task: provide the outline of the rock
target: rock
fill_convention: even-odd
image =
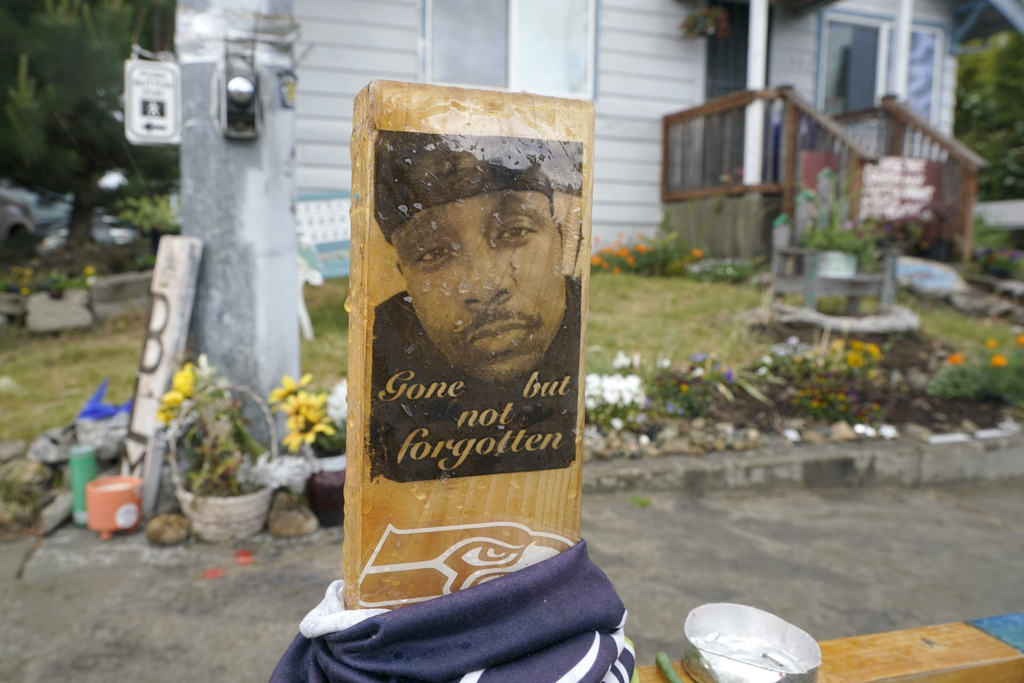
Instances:
[[[72,491],[61,490],[56,496],[40,513],[36,525],[37,532],[42,535],[49,535],[71,517],[73,497]]]
[[[18,382],[11,377],[6,375],[0,376],[0,394],[9,395],[16,395],[22,393],[24,390]]]
[[[19,318],[25,315],[25,310],[24,299],[20,294],[9,292],[0,292],[0,317],[9,318]]]
[[[273,536],[279,538],[285,538],[310,534],[319,529],[319,523],[315,515],[312,511],[296,502],[291,495],[280,490],[274,497],[267,521],[268,532]]]
[[[706,420],[703,418],[695,418],[691,423],[691,429],[695,431],[703,430],[706,426]]]
[[[915,440],[927,443],[934,433],[929,429],[920,425],[912,423],[910,423],[903,426],[903,431],[905,435]]]
[[[803,441],[810,445],[819,445],[824,444],[827,440],[825,436],[819,432],[813,429],[809,429],[802,434]]]
[[[145,528],[145,535],[148,540],[155,545],[166,546],[175,545],[183,542],[189,537],[190,525],[186,516],[177,513],[158,515],[152,518]]]
[[[914,391],[923,392],[931,380],[930,376],[914,366],[907,370],[905,377],[908,384]]]
[[[854,441],[859,438],[857,434],[851,425],[844,421],[840,421],[831,425],[831,437],[834,442],[845,442]]]
[[[4,464],[0,470],[0,477],[22,488],[36,488],[41,490],[52,481],[53,471],[45,464],[24,459],[17,459]]]
[[[755,448],[759,445],[761,437],[760,431],[755,428],[750,428],[746,430],[745,438],[750,448]]]
[[[928,259],[900,256],[897,263],[896,275],[898,284],[922,295],[944,298],[954,294],[964,292],[969,289],[969,285],[955,268],[948,265]]]
[[[153,271],[125,273],[98,278],[92,286],[92,310],[96,317],[101,320],[131,311],[144,311],[148,309],[151,295],[150,291]]]
[[[75,435],[74,424],[68,426],[49,429],[34,441],[29,449],[26,457],[31,461],[53,464],[68,462],[70,446],[75,442]]]
[[[979,430],[978,425],[968,418],[965,418],[960,425],[960,430],[969,434],[972,434]]]
[[[96,447],[97,459],[102,462],[113,462],[119,458],[124,441],[128,433],[130,414],[126,412],[120,412],[109,418],[98,420],[76,420],[74,427],[78,443],[88,443]]]
[[[80,289],[72,289],[64,292],[63,296],[57,299],[51,298],[48,293],[42,292],[33,294],[28,297],[26,307],[27,312],[26,325],[29,332],[35,334],[47,334],[69,329],[86,329],[94,323],[94,317],[89,307],[89,291]]]
[[[0,464],[7,462],[11,460],[24,457],[26,453],[26,445],[24,441],[18,440],[4,440],[0,442]]]
[[[921,317],[906,307],[895,305],[891,307],[887,313],[854,317],[848,316],[831,316],[807,307],[799,307],[773,302],[772,307],[778,314],[780,323],[791,325],[804,325],[833,330],[843,330],[844,334],[895,334],[919,331],[921,325]]]

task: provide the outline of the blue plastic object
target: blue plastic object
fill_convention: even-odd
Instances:
[[[89,399],[80,412],[77,419],[82,419],[97,420],[110,418],[120,412],[125,412],[130,413],[133,405],[133,399],[121,405],[112,405],[104,403],[103,400],[108,383],[108,379],[104,379],[90,399]]]

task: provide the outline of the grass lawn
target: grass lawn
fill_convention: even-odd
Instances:
[[[640,354],[647,363],[659,358],[681,359],[698,352],[713,352],[726,361],[741,365],[757,358],[769,347],[769,341],[741,325],[739,313],[760,305],[763,295],[751,287],[624,275],[595,274],[591,280],[587,355],[588,371],[609,372],[616,350]],[[132,396],[145,324],[144,316],[135,313],[88,331],[34,339],[23,332],[0,339],[0,376],[9,376],[23,388],[20,393],[0,393],[0,439],[34,439],[42,430],[70,423],[103,378],[109,378],[108,403],[122,403]],[[314,373],[318,387],[325,388],[347,374],[347,313],[344,308],[348,280],[331,280],[321,287],[306,287],[306,298],[317,339],[302,344],[302,371]],[[981,349],[986,338],[997,338],[1001,344],[1012,344],[1016,333],[1007,322],[963,317],[946,306],[921,302],[908,296],[902,302],[922,314],[924,334],[962,351]]]

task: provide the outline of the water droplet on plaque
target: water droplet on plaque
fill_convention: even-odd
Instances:
[[[413,300],[411,296],[406,296],[402,299],[408,303],[412,303]]]

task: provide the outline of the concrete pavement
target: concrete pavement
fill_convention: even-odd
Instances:
[[[734,601],[764,608],[824,639],[1024,611],[1024,478],[938,487],[863,486],[809,487],[808,482],[701,492],[698,487],[642,485],[643,478],[624,491],[584,494],[583,531],[594,560],[609,574],[630,612],[627,633],[638,646],[638,662],[649,665],[659,649],[678,659],[681,627],[689,609],[705,602]],[[140,533],[101,543],[87,530],[66,526],[35,545],[31,538],[0,545],[0,680],[16,683],[93,682],[132,679],[157,683],[191,680],[264,681],[296,632],[299,620],[321,597],[329,581],[341,572],[341,531],[325,530],[298,540],[275,540],[264,534],[236,546],[196,543],[168,549],[151,547]],[[256,561],[250,565],[235,564],[236,549],[251,549]],[[208,569],[224,570],[221,578],[203,578]],[[734,459],[732,471],[751,471]],[[763,456],[736,455],[747,462]],[[642,461],[625,461],[623,469]]]

